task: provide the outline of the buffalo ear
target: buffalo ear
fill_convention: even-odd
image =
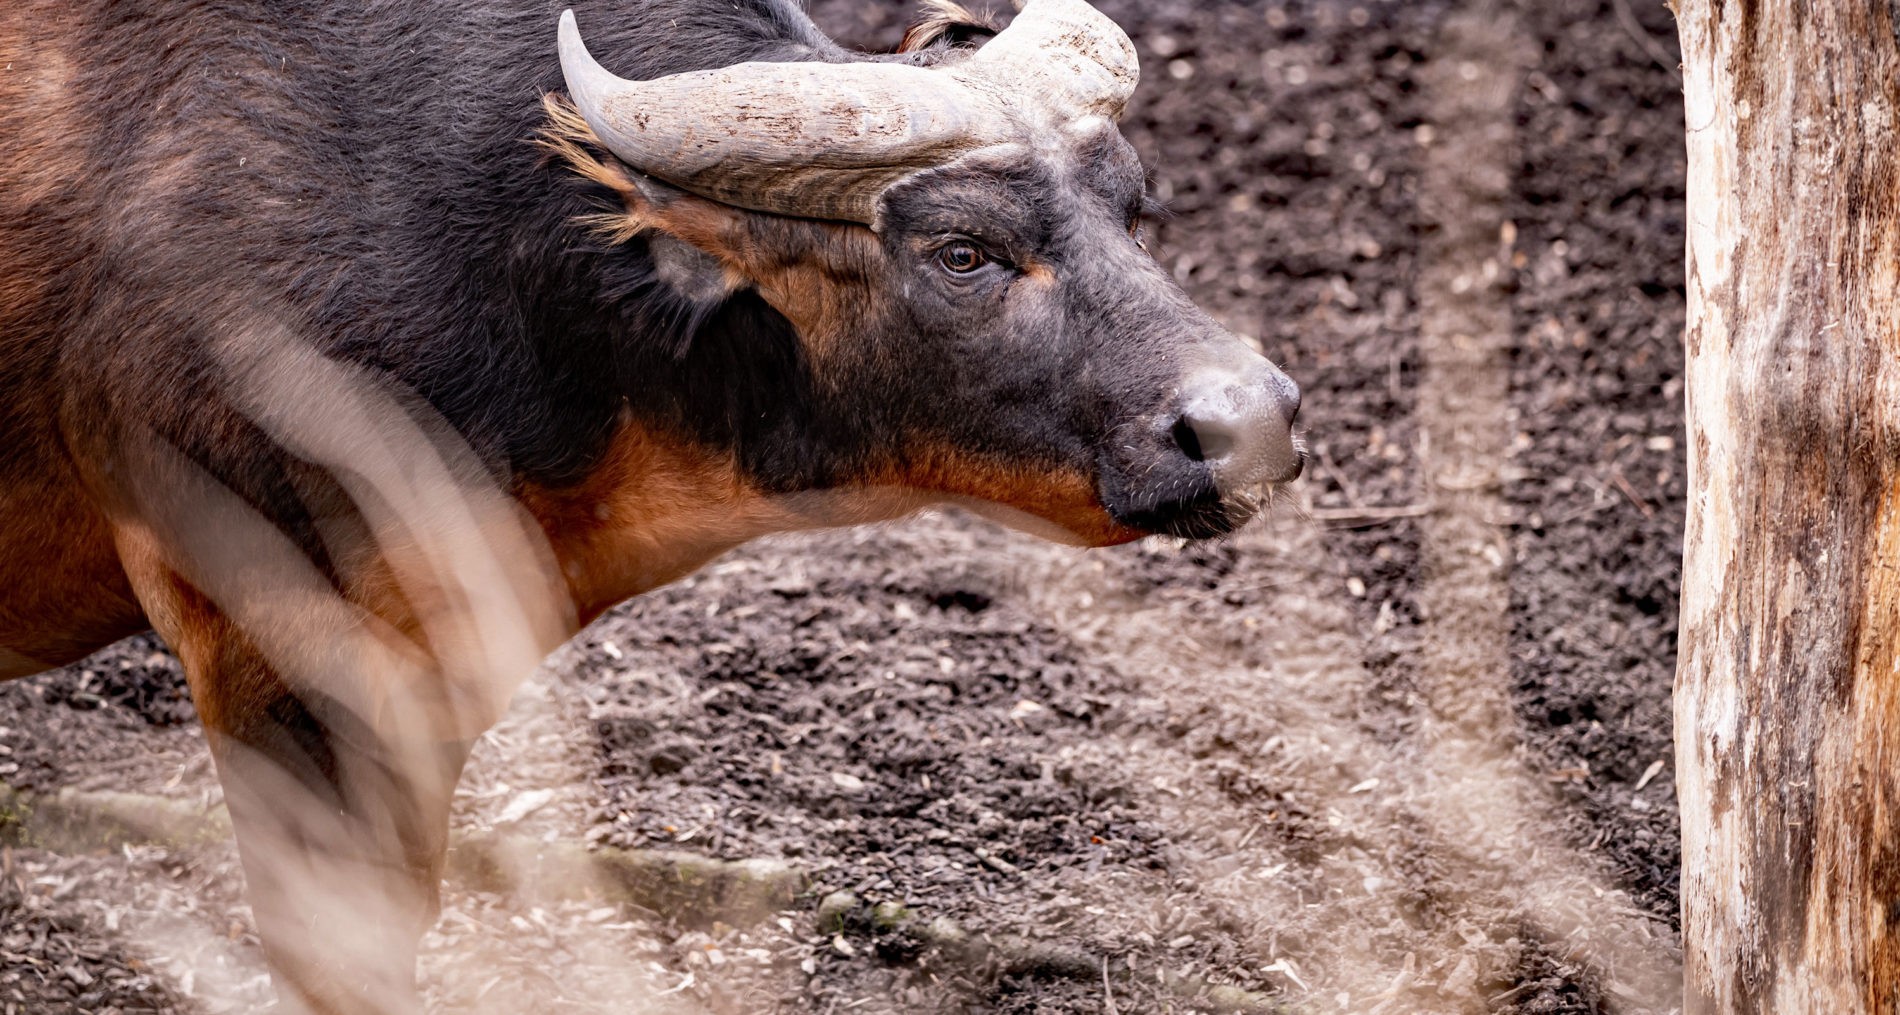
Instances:
[[[542,100],[549,120],[537,140],[550,161],[557,162],[584,179],[612,193],[620,208],[581,216],[577,220],[611,243],[622,243],[649,232],[664,232],[719,257],[719,234],[733,230],[746,211],[695,196],[631,168],[608,153],[578,110],[565,98],[550,94]]]
[[[607,152],[575,108],[564,98],[549,95],[544,101],[550,120],[538,140],[551,159],[610,192],[620,207],[579,217],[579,221],[610,242],[621,243],[642,235],[662,234],[710,256],[722,272],[726,293],[750,287],[802,329],[836,330],[854,306],[861,314],[863,303],[844,290],[860,288],[882,260],[880,243],[870,229],[856,224],[784,217],[747,210],[695,195],[635,170]],[[680,262],[684,252],[657,246],[656,260]]]

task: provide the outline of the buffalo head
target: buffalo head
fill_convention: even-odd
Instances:
[[[612,229],[649,237],[654,255],[716,289],[753,292],[795,328],[829,451],[825,487],[889,487],[1010,508],[1058,526],[1077,541],[1106,545],[1154,532],[1201,538],[1231,531],[1258,511],[1268,490],[1299,475],[1304,457],[1293,432],[1299,389],[1267,360],[1198,310],[1143,248],[1144,168],[1116,125],[1138,79],[1136,53],[1126,34],[1083,0],[1029,0],[1011,25],[981,45],[846,62],[752,62],[634,82],[610,74],[588,53],[571,12],[561,18],[560,54],[571,100],[569,132],[615,157],[590,162],[571,144],[572,160],[625,199]]]

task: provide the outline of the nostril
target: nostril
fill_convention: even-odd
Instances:
[[[1190,460],[1198,462],[1205,461],[1206,457],[1198,436],[1185,415],[1174,423],[1171,433],[1176,444]]]
[[[1189,461],[1203,463],[1214,482],[1224,490],[1243,491],[1260,484],[1287,482],[1304,471],[1299,445],[1290,422],[1299,398],[1298,388],[1277,373],[1267,376],[1220,377],[1194,385],[1170,428],[1172,441]]]
[[[1231,423],[1217,420],[1197,418],[1191,414],[1184,414],[1175,424],[1172,430],[1175,442],[1189,459],[1199,462],[1220,461],[1233,453],[1237,438],[1234,427]]]

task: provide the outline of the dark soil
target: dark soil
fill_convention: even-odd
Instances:
[[[813,872],[816,898],[833,890],[1067,948],[1108,963],[1113,983],[1030,968],[955,966],[910,937],[854,917],[836,941],[798,918],[750,930],[654,918],[653,968],[697,973],[691,996],[721,1011],[1077,1013],[1204,1010],[1155,984],[1161,969],[1269,992],[1306,993],[1273,959],[1302,953],[1295,912],[1357,899],[1315,873],[1350,851],[1383,859],[1430,907],[1437,860],[1403,827],[1378,842],[1342,831],[1310,775],[1329,766],[1258,710],[1178,693],[1192,665],[1117,646],[1129,613],[1172,619],[1195,658],[1260,672],[1263,698],[1304,693],[1271,683],[1283,654],[1276,620],[1330,602],[1351,619],[1342,641],[1369,678],[1351,720],[1371,743],[1403,746],[1417,722],[1416,648],[1440,636],[1418,607],[1421,522],[1378,513],[1427,500],[1418,422],[1419,155],[1432,123],[1417,77],[1452,0],[1281,3],[1102,0],[1141,48],[1145,82],[1125,125],[1173,214],[1151,226],[1154,250],[1201,304],[1302,382],[1314,465],[1297,496],[1324,527],[1318,542],[1240,540],[1186,547],[1161,539],[1094,555],[1040,545],[953,513],[898,528],[773,539],[613,613],[557,657],[554,686],[579,704],[593,784],[581,833],[622,846],[664,846],[731,858],[782,856]],[[1641,2],[1554,0],[1521,8],[1540,60],[1517,94],[1512,395],[1498,422],[1513,429],[1510,680],[1524,753],[1562,795],[1561,829],[1658,918],[1674,921],[1679,840],[1668,761],[1682,513],[1682,115],[1677,81],[1649,52],[1676,46],[1667,10]],[[175,661],[144,637],[60,672],[0,686],[0,782],[33,788],[81,785],[204,793],[210,777]],[[24,853],[0,878],[0,1011],[192,1011],[138,964],[141,952],[92,911],[62,901],[59,857]],[[1588,971],[1555,957],[1526,929],[1516,978],[1492,1003],[1497,1012],[1597,1012],[1605,1004]],[[1211,890],[1222,859],[1264,847],[1286,860],[1285,939]],[[848,43],[888,49],[910,13],[903,4],[813,0],[813,16]],[[1154,756],[1185,759],[1208,774],[1207,800],[1245,819],[1216,833],[1169,816],[1177,771],[1144,767]],[[464,922],[506,925],[492,899],[464,910]],[[242,939],[220,900],[213,925]],[[718,950],[759,960],[707,966]],[[1307,998],[1351,1011],[1372,1003]]]
[[[1685,150],[1673,20],[1661,5],[1628,4],[1645,38],[1670,55],[1666,70],[1617,17],[1618,0],[1564,0],[1527,6],[1527,17],[1543,43],[1544,59],[1519,96],[1521,155],[1513,216],[1523,258],[1514,308],[1519,339],[1513,373],[1519,476],[1505,491],[1517,509],[1512,578],[1513,675],[1527,740],[1576,806],[1567,818],[1575,838],[1605,852],[1653,914],[1676,921],[1680,840],[1673,774],[1671,688],[1674,677],[1685,493],[1683,382]],[[1659,760],[1664,766],[1640,795],[1632,787]]]
[[[891,541],[830,540],[831,555],[816,577],[778,575],[740,560],[650,596],[594,634],[615,640],[623,660],[591,652],[572,677],[593,707],[601,776],[620,845],[657,845],[700,840],[722,857],[780,855],[831,858],[845,864],[834,883],[959,913],[975,888],[986,896],[1012,882],[972,852],[985,846],[1005,862],[1058,866],[1149,861],[1162,834],[1132,808],[1127,789],[1097,775],[1037,763],[1055,742],[1097,736],[1124,723],[1138,688],[1107,660],[1086,658],[1064,635],[1006,598],[995,577],[971,573],[963,561],[893,570]],[[959,872],[953,898],[927,874],[954,864]],[[717,815],[696,833],[697,816]]]

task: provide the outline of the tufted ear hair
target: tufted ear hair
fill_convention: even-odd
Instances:
[[[633,169],[608,153],[574,105],[567,100],[551,93],[542,100],[549,119],[537,140],[550,159],[589,182],[607,190],[616,206],[576,217],[576,221],[610,244],[621,244],[643,235],[662,234],[687,243],[718,259],[729,273],[745,274],[747,221],[758,214],[697,196]],[[743,280],[734,277],[729,284],[737,287]]]
[[[543,101],[549,119],[537,141],[550,159],[610,193],[616,205],[576,219],[607,243],[623,243],[637,237],[669,237],[708,255],[719,268],[725,293],[753,288],[774,308],[808,334],[836,330],[855,313],[863,314],[862,296],[852,296],[882,261],[881,245],[870,229],[854,223],[794,218],[752,211],[698,196],[636,171],[608,153],[576,108],[563,97],[548,94]],[[670,256],[664,244],[655,244],[655,257],[663,262]]]
[[[654,231],[676,236],[682,231],[703,233],[715,228],[719,220],[737,217],[740,211],[692,195],[632,169],[609,154],[574,105],[562,96],[547,94],[542,101],[548,120],[536,140],[549,162],[557,163],[581,178],[610,192],[618,207],[576,217],[578,222],[605,241],[616,245]],[[679,220],[669,229],[669,219]]]
[[[1002,29],[992,12],[973,12],[954,0],[923,0],[922,11],[906,32],[898,51],[902,53],[920,52],[933,46],[958,47],[975,45],[997,34]]]

